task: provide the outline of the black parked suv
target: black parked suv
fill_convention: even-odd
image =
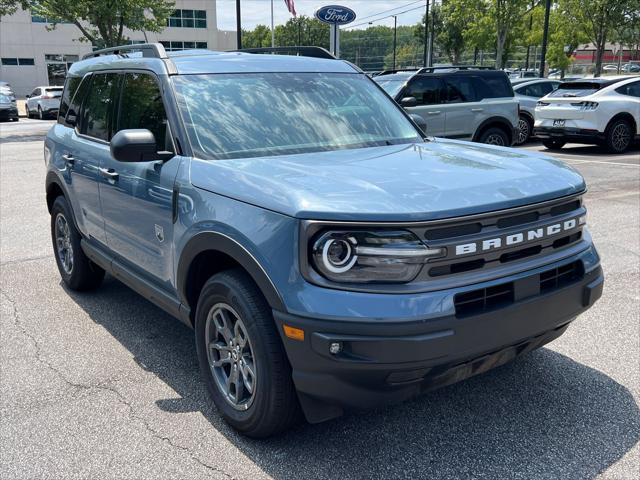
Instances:
[[[510,146],[517,137],[519,114],[518,104],[506,72],[472,66],[422,68],[416,71],[394,71],[384,72],[374,78],[407,112],[421,116],[427,124],[427,133],[432,136],[454,138],[504,146]]]

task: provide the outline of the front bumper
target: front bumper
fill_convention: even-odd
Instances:
[[[399,322],[395,319],[376,319],[354,322],[314,319],[273,311],[293,371],[293,378],[307,420],[314,423],[342,415],[344,408],[370,408],[409,399],[425,391],[455,382],[503,364],[560,336],[575,317],[586,310],[601,296],[604,279],[600,266],[596,263],[570,283],[544,293],[535,289],[551,266],[540,268],[514,281],[516,295],[511,304],[473,315],[450,314],[428,319]],[[305,331],[304,341],[292,340],[283,335],[283,323]],[[339,354],[330,354],[331,343],[337,343],[342,347]],[[563,264],[576,260],[566,259]]]
[[[8,109],[0,109],[0,119],[2,120],[6,120],[17,119],[18,117],[18,112],[16,108],[10,108]]]

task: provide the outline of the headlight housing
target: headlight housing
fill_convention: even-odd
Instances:
[[[441,248],[434,249],[427,247],[413,232],[398,230],[357,230],[345,231],[331,230],[320,233],[312,243],[310,249],[310,259],[316,271],[331,281],[342,283],[405,283],[414,280],[428,259],[445,255],[445,249]]]

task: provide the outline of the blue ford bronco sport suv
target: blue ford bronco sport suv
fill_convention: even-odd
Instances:
[[[70,67],[56,124],[45,138],[46,194],[55,257],[64,283],[73,291],[98,288],[106,271],[194,329],[200,368],[211,397],[224,418],[242,433],[261,438],[287,429],[302,412],[309,422],[320,422],[341,415],[344,409],[370,407],[402,400],[485,371],[554,340],[602,295],[603,279],[599,258],[585,225],[584,180],[575,170],[547,156],[502,147],[424,137],[416,123],[375,83],[350,63],[334,59],[200,50],[166,53],[161,45],[151,44],[97,51]]]

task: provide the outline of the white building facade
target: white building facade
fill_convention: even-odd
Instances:
[[[19,99],[28,94],[37,86],[62,85],[69,65],[92,51],[92,44],[79,41],[82,32],[73,24],[57,24],[53,31],[49,19],[32,15],[30,11],[18,10],[14,15],[0,17],[0,80],[9,82]],[[236,31],[218,31],[216,19],[216,2],[212,0],[176,0],[174,12],[168,20],[168,26],[160,33],[146,32],[136,31],[124,30],[131,43],[161,42],[167,50],[178,50],[190,48],[207,48],[213,50],[227,50],[236,48]]]

